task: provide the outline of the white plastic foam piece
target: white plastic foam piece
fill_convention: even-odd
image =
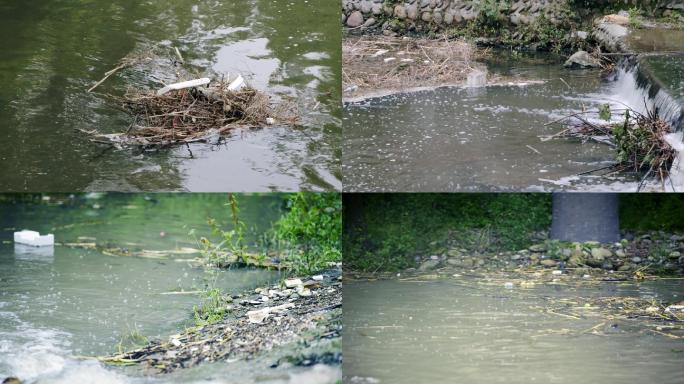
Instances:
[[[191,88],[208,84],[212,81],[208,78],[199,78],[201,79],[192,80],[168,85],[162,88],[157,91],[157,95],[161,96],[173,90],[178,90],[187,88]]]
[[[229,84],[228,89],[230,91],[235,91],[240,89],[244,87],[245,83],[244,79],[241,75],[237,75],[239,76],[233,81]]]
[[[14,242],[20,244],[36,247],[45,247],[54,246],[54,234],[49,234],[41,236],[39,232],[27,230],[22,230],[22,231],[14,233]]]

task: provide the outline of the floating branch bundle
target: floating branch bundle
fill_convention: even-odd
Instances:
[[[616,164],[608,168],[608,173],[623,172],[634,172],[642,175],[642,182],[655,175],[662,183],[666,179],[677,154],[676,150],[669,144],[666,137],[673,132],[671,125],[658,116],[657,107],[652,110],[647,109],[643,114],[628,108],[624,110],[624,120],[618,124],[608,121],[601,123],[592,122],[587,116],[588,112],[576,113],[562,118],[549,124],[561,122],[564,126],[563,131],[543,139],[562,138],[577,138],[585,142],[590,140],[610,145],[616,148]],[[610,120],[610,112],[607,104],[599,109],[598,114],[603,120]]]
[[[182,82],[167,85],[159,90],[150,90],[131,88],[122,96],[111,96],[135,119],[126,132],[114,134],[101,134],[94,131],[85,132],[94,136],[93,141],[126,145],[165,146],[202,141],[216,143],[222,134],[236,128],[262,127],[275,124],[292,125],[296,124],[298,114],[294,105],[286,101],[274,102],[269,95],[244,84],[244,80],[239,76],[231,81],[224,79],[213,81],[207,78],[186,80],[193,77],[186,73],[181,74],[177,72],[177,76]],[[117,71],[141,63],[137,55],[133,58],[126,58],[115,68],[107,73],[103,79],[90,89],[92,90]],[[176,49],[176,56],[182,57]]]

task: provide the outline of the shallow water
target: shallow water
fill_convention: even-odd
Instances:
[[[551,135],[561,130],[558,124],[547,124],[577,111],[597,109],[600,104],[610,104],[616,122],[625,104],[639,111],[644,109],[644,96],[649,106],[653,103],[633,66],[625,66],[609,77],[603,78],[595,71],[566,70],[551,57],[521,60],[502,54],[499,62],[489,64],[490,73],[505,78],[503,83],[474,88],[444,88],[372,99],[365,102],[346,105],[343,118],[345,126],[343,170],[346,191],[476,191],[519,190],[531,191],[572,190],[600,190],[629,191],[636,190],[636,183],[628,178],[610,181],[596,177],[575,175],[610,165],[615,152],[608,146],[591,142],[583,144],[576,140],[556,140],[542,141],[540,137]],[[539,84],[529,80],[543,80]]]
[[[0,45],[0,125],[3,135],[0,157],[0,183],[3,191],[79,191],[86,190],[143,191],[174,190],[204,191],[328,190],[341,188],[339,138],[341,134],[339,98],[339,6],[327,1],[251,0],[222,2],[213,0],[141,1],[108,1],[39,0],[35,1],[5,1],[0,4],[0,32],[7,37]],[[179,48],[189,65],[200,74],[242,73],[253,86],[269,93],[296,98],[302,116],[302,126],[295,128],[276,127],[235,133],[218,145],[198,144],[155,152],[116,150],[90,142],[80,129],[109,133],[121,132],[129,126],[130,118],[102,96],[84,92],[124,57],[134,51],[150,46]],[[120,94],[131,84],[159,87],[152,79],[131,71],[121,71],[96,90],[105,93]],[[168,81],[174,75],[166,72],[151,75]]]
[[[617,321],[618,328],[607,327],[605,336],[578,333],[599,324],[601,319],[589,318],[574,320],[540,312],[535,306],[543,306],[548,300],[573,297],[630,296],[668,300],[680,300],[684,294],[684,285],[681,281],[637,284],[606,285],[594,288],[577,288],[546,286],[523,290],[479,285],[473,280],[442,280],[431,282],[406,282],[396,281],[354,282],[345,284],[344,293],[345,316],[344,367],[345,382],[404,383],[428,382],[435,383],[467,382],[472,383],[613,383],[657,381],[663,383],[679,383],[683,382],[684,342],[645,332],[635,323]],[[358,378],[377,379],[364,382]]]
[[[293,375],[339,375],[339,369],[323,367],[314,369],[267,369],[277,358],[265,354],[253,363],[241,362],[230,364],[200,365],[190,373],[181,372],[159,377],[146,377],[137,369],[110,369],[92,361],[81,361],[74,356],[92,356],[116,352],[118,343],[129,340],[126,336],[135,331],[149,338],[165,338],[192,324],[192,307],[200,302],[197,294],[167,294],[180,291],[190,292],[203,289],[207,283],[213,283],[226,292],[238,293],[263,285],[276,283],[280,278],[279,272],[250,269],[222,270],[215,279],[185,260],[198,255],[175,255],[163,260],[129,257],[107,256],[92,250],[73,249],[57,246],[52,254],[28,254],[16,251],[10,241],[14,229],[28,228],[54,233],[58,242],[75,241],[79,236],[96,237],[98,242],[133,249],[170,250],[179,247],[197,247],[188,232],[194,228],[198,237],[210,234],[205,218],[216,217],[224,228],[229,228],[230,214],[223,195],[116,195],[95,199],[79,197],[53,197],[47,204],[0,204],[0,358],[0,379],[13,374],[30,383],[155,382],[253,382],[261,377],[270,378],[264,382],[287,383]],[[282,200],[275,196],[255,196],[239,196],[242,217],[252,229],[245,240],[250,243],[280,215]]]

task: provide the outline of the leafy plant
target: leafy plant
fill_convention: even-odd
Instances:
[[[194,317],[196,325],[200,327],[206,325],[214,323],[223,319],[228,312],[225,304],[222,298],[220,289],[216,288],[212,288],[202,292],[201,297],[201,304],[198,306],[193,306]]]
[[[233,262],[246,262],[246,247],[244,243],[244,235],[246,227],[245,223],[240,220],[239,215],[239,208],[236,196],[231,193],[228,198],[228,204],[230,207],[233,224],[233,228],[227,231],[223,230],[214,218],[207,219],[208,224],[211,228],[212,234],[222,239],[219,243],[214,243],[205,237],[196,240],[199,244],[202,255],[209,260],[209,262],[217,266],[224,266]],[[195,236],[194,229],[189,234]]]
[[[342,201],[340,195],[336,193],[297,193],[289,196],[287,203],[287,212],[274,224],[274,237],[286,246],[287,252],[286,259],[293,264],[293,268],[296,273],[311,273],[326,267],[327,263],[341,261],[341,246],[340,242],[342,227]]]

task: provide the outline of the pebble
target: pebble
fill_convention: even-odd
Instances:
[[[504,285],[505,288],[508,289],[512,289],[514,288],[514,284],[511,282],[506,282]]]
[[[552,273],[552,275],[561,275],[564,273],[560,270],[553,270]]]
[[[285,286],[288,288],[293,288],[304,285],[301,279],[286,279],[285,282]]]

